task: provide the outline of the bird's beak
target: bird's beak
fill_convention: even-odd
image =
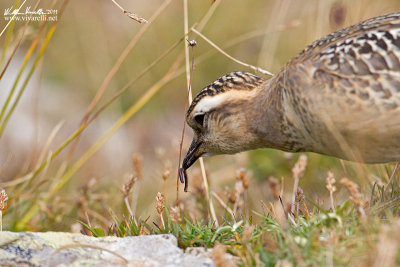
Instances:
[[[183,161],[182,166],[183,169],[186,170],[194,164],[195,162],[201,155],[199,152],[199,147],[201,146],[202,142],[194,139],[191,144],[187,153]]]
[[[201,155],[201,153],[199,153],[199,147],[201,146],[202,142],[195,139],[194,138],[185,157],[182,164],[182,168],[179,168],[179,176],[181,183],[185,183],[184,190],[186,192],[187,192],[188,184],[188,177],[186,171]]]

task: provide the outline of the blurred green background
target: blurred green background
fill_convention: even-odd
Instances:
[[[51,201],[42,202],[53,182],[101,137],[122,114],[165,74],[177,58],[183,55],[186,42],[181,42],[178,47],[134,84],[93,122],[82,134],[73,153],[68,146],[40,175],[39,182],[15,186],[3,184],[10,195],[9,222],[6,215],[5,223],[11,225],[30,207],[27,201],[39,203],[42,212],[29,224],[32,229],[68,230],[77,219],[84,220],[86,211],[93,222],[105,225],[111,221],[109,214],[110,208],[118,217],[127,212],[122,200],[121,188],[133,171],[132,157],[137,154],[142,160],[143,176],[133,193],[137,207],[136,214],[144,219],[155,214],[155,194],[163,189],[162,174],[168,169],[171,173],[166,182],[167,203],[175,203],[176,179],[180,141],[186,102],[186,76],[182,74],[167,84],[136,114],[83,166]],[[0,182],[9,182],[35,170],[35,166],[59,146],[79,125],[91,101],[105,78],[127,45],[145,26],[127,17],[109,0],[91,1],[69,1],[64,14],[59,17],[58,26],[0,141]],[[189,4],[189,27],[200,20],[213,4],[218,6],[201,32],[235,58],[276,73],[289,60],[315,39],[338,29],[377,15],[398,11],[400,7],[399,0],[280,0],[270,1],[248,0],[244,1],[234,0],[213,1],[209,0],[191,0]],[[261,210],[260,199],[266,202],[272,199],[266,180],[271,175],[283,180],[285,196],[291,193],[292,185],[291,170],[299,155],[272,150],[260,150],[229,156],[218,156],[205,160],[212,191],[223,194],[226,186],[233,187],[236,170],[244,167],[251,176],[248,210]],[[174,0],[151,26],[128,55],[108,87],[99,105],[103,104],[183,36],[183,2]],[[308,166],[300,185],[310,199],[322,205],[327,204],[325,182],[327,171],[332,170],[338,179],[346,176],[358,182],[368,191],[373,182],[387,179],[388,173],[385,166],[364,166],[314,154],[308,154]],[[251,71],[220,54],[193,32],[189,38],[197,41],[198,47],[193,49],[195,66],[192,82],[194,94],[219,77],[231,71]],[[0,81],[0,106],[2,106],[20,68],[25,54],[42,25],[34,21],[29,23],[21,44],[4,76]],[[117,2],[126,9],[148,19],[164,1],[158,0],[136,1],[121,0]],[[190,199],[195,193],[196,180],[201,180],[198,164],[189,170],[190,181],[189,193],[180,193],[181,199]],[[4,60],[8,59],[25,24],[16,21],[8,49],[3,49]],[[192,136],[191,130],[187,129],[182,154],[186,152]],[[0,11],[13,6],[13,0],[1,0]],[[39,8],[49,8],[54,1],[40,1]],[[54,138],[50,140],[51,131],[62,123]],[[0,17],[0,29],[4,28],[8,22]],[[25,6],[34,6],[37,1],[26,1]],[[6,33],[0,39],[0,43],[5,47]],[[60,9],[62,1],[56,1],[55,9]],[[338,202],[344,193],[339,189]],[[46,32],[52,23],[45,23]],[[179,66],[184,67],[184,59]],[[39,44],[44,43],[41,36]]]

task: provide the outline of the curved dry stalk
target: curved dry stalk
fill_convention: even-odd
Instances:
[[[392,173],[387,183],[387,185],[384,191],[386,193],[388,189],[391,186],[389,186],[392,181],[399,166],[400,162],[397,162],[395,166],[392,171]]]
[[[121,6],[114,0],[111,0],[120,10],[130,18],[138,22],[139,23],[147,23],[149,22],[145,19],[141,17],[136,14],[125,9]]]
[[[227,53],[214,43],[201,33],[195,29],[193,28],[191,30],[203,39],[213,47],[225,56],[235,62],[239,64],[249,68],[257,72],[259,72],[263,74],[272,76],[274,75],[270,72],[259,67],[257,67],[239,60],[235,58]]]
[[[228,211],[228,212],[232,217],[235,222],[236,222],[236,221],[233,210],[229,207],[226,204],[218,195],[219,194],[215,194],[217,193],[213,191],[211,193],[225,210]]]
[[[188,103],[185,109],[185,114],[188,107],[192,101],[192,95],[191,86],[193,74],[194,66],[194,45],[190,45],[192,49],[192,63],[190,68],[189,57],[189,45],[185,45],[185,64],[187,87],[187,91]],[[203,158],[200,158],[199,160],[203,182],[205,188],[207,200],[212,220],[216,223],[217,228],[219,225],[218,220],[216,216],[215,210],[210,193],[208,182],[205,169]],[[184,32],[186,37],[189,33],[188,22],[188,0],[183,0],[184,18]],[[185,128],[186,124],[184,118],[184,123],[182,133],[182,137],[180,145],[180,150],[179,157],[178,168],[179,170],[181,159],[181,155],[184,136]],[[201,24],[203,28],[205,24],[204,21],[208,21],[214,11],[216,7],[214,9],[210,9],[211,12],[207,12]],[[178,205],[179,193],[179,178],[177,178],[177,203]],[[186,192],[187,181],[185,181],[185,190]],[[190,30],[193,31],[194,27]]]
[[[128,264],[129,262],[128,260],[119,254],[113,251],[106,248],[92,245],[88,244],[69,244],[71,245],[66,245],[59,248],[53,252],[49,255],[48,261],[56,254],[64,250],[70,249],[73,248],[82,248],[80,247],[87,248],[97,249],[100,250],[105,251],[117,257],[122,260],[125,264]]]

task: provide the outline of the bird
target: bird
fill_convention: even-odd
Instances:
[[[224,75],[201,90],[193,100],[186,113],[186,122],[194,130],[194,137],[179,171],[179,175],[186,188],[187,176],[186,171],[199,157],[221,154],[233,154],[243,151],[264,148],[271,148],[289,152],[313,152],[336,157],[341,159],[366,163],[384,163],[400,161],[400,13],[392,13],[372,18],[329,34],[313,42],[283,66],[278,73],[268,79],[246,72],[237,71]]]

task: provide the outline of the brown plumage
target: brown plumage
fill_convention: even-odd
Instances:
[[[199,156],[230,153],[259,148],[274,148],[292,152],[307,151],[334,156],[348,160],[370,163],[382,163],[400,160],[400,13],[394,13],[373,18],[330,34],[314,42],[290,61],[274,76],[268,80],[243,72],[233,72],[222,77],[202,90],[195,98],[187,113],[187,122],[194,130],[195,136],[182,165],[184,171],[190,167]]]

